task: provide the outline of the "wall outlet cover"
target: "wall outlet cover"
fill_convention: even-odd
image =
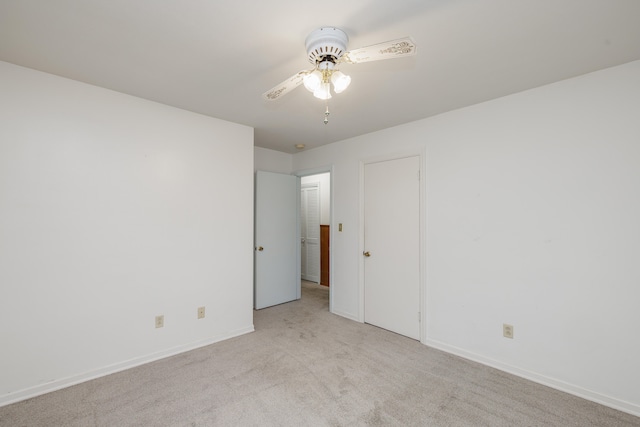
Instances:
[[[514,337],[514,330],[513,325],[507,324],[503,324],[503,336],[507,338],[513,339]]]

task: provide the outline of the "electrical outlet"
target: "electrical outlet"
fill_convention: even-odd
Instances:
[[[155,317],[155,327],[158,328],[162,328],[164,325],[164,315],[159,315]]]
[[[514,337],[514,329],[513,325],[507,324],[503,324],[503,336],[507,338],[513,339]]]
[[[205,316],[205,307],[203,306],[204,307],[199,307],[197,311],[197,318],[200,319],[204,318]]]

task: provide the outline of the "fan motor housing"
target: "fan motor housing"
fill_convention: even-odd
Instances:
[[[347,50],[348,38],[347,34],[343,31],[334,27],[322,27],[309,34],[305,41],[309,62],[316,66],[327,61],[335,64]]]

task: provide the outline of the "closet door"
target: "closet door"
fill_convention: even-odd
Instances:
[[[301,189],[301,273],[302,279],[316,283],[320,283],[320,216],[319,187],[317,183],[303,185]]]
[[[366,164],[364,168],[364,250],[363,254],[364,270],[364,321],[369,323],[414,339],[420,339],[420,191],[419,156]]]

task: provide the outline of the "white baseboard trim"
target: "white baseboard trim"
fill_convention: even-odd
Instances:
[[[347,319],[355,321],[361,323],[356,315],[350,314],[352,313],[342,312],[344,311],[334,309],[331,312],[336,315],[347,318]]]
[[[10,393],[4,396],[0,397],[0,407],[21,401],[78,384],[132,368],[148,363],[207,346],[222,341],[255,331],[253,324],[247,327],[235,330],[210,338],[174,347],[144,356],[117,363],[76,375],[52,381],[46,383]]]
[[[506,364],[460,348],[434,340],[428,339],[422,343],[428,346],[491,367],[564,392],[628,413],[635,416],[640,416],[640,405],[618,399],[608,396],[559,380],[530,371]]]

